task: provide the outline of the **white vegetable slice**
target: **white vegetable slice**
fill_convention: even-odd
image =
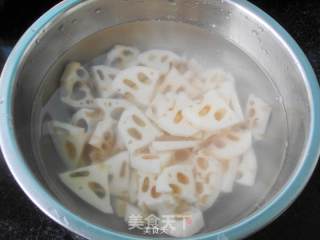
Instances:
[[[252,142],[252,137],[251,132],[249,129],[237,127],[232,128],[222,132],[209,138],[209,140],[211,143],[207,150],[211,152],[217,159],[230,159],[238,157],[248,151],[251,146]]]
[[[237,174],[238,169],[240,161],[240,158],[235,158],[233,159],[226,159],[222,160],[222,164],[224,173],[223,174],[223,178],[222,182],[221,191],[228,193],[232,192],[235,180],[236,180]]]
[[[227,103],[230,107],[237,115],[242,121],[243,119],[243,114],[241,106],[236,89],[235,82],[235,81],[232,75],[227,73],[222,70],[216,69],[212,69],[214,70],[208,70],[204,75],[204,82],[203,86],[206,91],[213,89],[217,91],[220,95]]]
[[[180,214],[181,215],[176,217],[179,219],[172,219],[173,216],[167,215],[163,215],[163,221],[164,225],[162,226],[165,230],[166,234],[178,238],[186,238],[191,236],[199,232],[204,226],[204,219],[201,210],[197,208],[193,207],[191,209]],[[167,226],[165,225],[167,217],[171,218],[167,221],[173,222],[172,226]]]
[[[60,173],[60,178],[65,185],[78,196],[83,200],[101,211],[105,213],[113,213],[110,201],[110,195],[108,185],[108,170],[107,166],[103,165],[92,165],[90,166],[81,168],[61,174]]]
[[[182,165],[175,165],[165,168],[159,176],[156,183],[156,187],[159,192],[164,193],[170,193],[177,197],[190,203],[194,203],[196,201],[195,188],[195,182],[193,174],[191,165],[184,164]]]
[[[235,181],[238,183],[247,186],[253,186],[255,183],[255,181],[257,173],[257,162],[256,155],[252,147],[250,150],[245,153],[242,157],[241,161],[239,165],[238,171],[238,175],[241,176]]]
[[[158,154],[152,153],[154,154],[149,153],[135,154],[131,157],[131,167],[143,172],[150,173],[160,173],[160,172],[165,165],[171,160],[172,155],[169,151],[164,153],[156,153]]]
[[[91,67],[91,71],[95,87],[100,97],[106,98],[111,97],[114,93],[112,89],[112,83],[119,71],[118,69],[113,68],[103,65],[98,65]]]
[[[111,194],[116,196],[123,197],[128,195],[129,186],[130,174],[130,170],[129,165],[130,167],[129,158],[129,154],[126,150],[122,152],[117,154],[112,157],[106,161],[109,171],[109,185]]]
[[[107,118],[101,121],[97,124],[96,128],[88,142],[89,150],[89,157],[91,161],[97,163],[105,160],[105,158],[109,157],[120,151],[125,150],[125,146],[119,133],[115,123],[111,118]]]
[[[111,117],[114,120],[118,122],[124,110],[134,106],[133,104],[125,100],[121,99],[112,99],[97,98],[95,101],[96,106],[102,110],[104,112],[105,118]]]
[[[193,90],[192,91],[191,93],[189,90],[189,94],[191,98],[196,98],[204,94],[208,89],[203,89],[204,87],[204,83],[203,79],[202,74],[204,70],[202,68],[195,60],[192,60],[188,62],[189,70],[186,71],[183,75],[186,80],[188,83],[188,88]]]
[[[137,48],[126,46],[120,45],[116,45],[109,51],[107,55],[106,64],[112,67],[120,69],[124,69],[131,66],[135,65],[137,61],[137,58],[140,52]]]
[[[142,210],[134,205],[133,205],[129,203],[128,202],[126,209],[124,220],[127,222],[131,219],[129,218],[135,217],[133,216],[138,217],[139,217],[139,220],[141,216],[142,220],[143,221],[144,221],[143,218],[144,214]]]
[[[253,136],[257,139],[260,140],[262,139],[265,133],[268,124],[272,109],[270,105],[269,105],[261,99],[252,94],[249,97],[246,109],[246,118],[249,122],[249,125],[252,129]]]
[[[191,104],[185,108],[183,112],[186,118],[191,124],[199,129],[207,131],[215,131],[229,127],[235,124],[240,122],[241,120],[237,115],[227,104],[219,95],[214,89],[206,93],[202,100],[195,101]]]
[[[151,143],[151,147],[154,151],[158,152],[165,151],[169,151],[185,149],[192,148],[196,147],[199,143],[199,141],[195,141],[190,140],[186,141],[154,141]]]
[[[111,152],[114,146],[115,142],[115,138],[113,130],[114,124],[113,120],[110,118],[105,118],[105,119],[97,123],[97,125],[88,143],[92,146],[98,148],[98,149],[102,149],[106,151]]]
[[[169,72],[166,76],[164,80],[160,85],[158,89],[159,93],[164,93],[170,92],[177,93],[182,91],[186,93],[188,96],[193,97],[198,95],[199,91],[192,86],[190,84],[185,77],[176,70],[176,68],[172,67]]]
[[[131,169],[130,172],[130,186],[128,191],[129,199],[130,203],[135,204],[136,204],[137,200],[138,191],[139,185],[139,177],[138,173],[135,169]]]
[[[98,109],[88,109],[84,108],[79,110],[72,116],[71,123],[71,124],[85,129],[86,133],[87,133],[89,137],[95,129],[96,125],[102,118],[102,112]]]
[[[159,117],[161,117],[169,111],[175,103],[175,94],[171,93],[161,94],[162,93],[157,94],[149,106],[145,113],[148,118],[156,123],[157,123]]]
[[[161,209],[168,208],[172,208],[176,206],[176,202],[173,196],[169,194],[161,193],[158,190],[156,184],[157,179],[157,175],[153,174],[139,172],[139,178],[138,199],[137,197],[139,207],[148,207],[146,208],[152,211],[157,211]]]
[[[205,71],[203,75],[204,85],[203,84],[203,89],[208,91],[209,90],[213,90],[218,89],[226,82],[234,82],[234,79],[231,74],[228,74],[224,71],[220,69],[210,69],[206,71]]]
[[[94,100],[99,109],[101,109],[104,113],[104,118],[110,118],[114,120],[114,122],[118,122],[124,110],[134,106],[134,105],[127,101],[122,99],[108,99],[98,98]],[[125,145],[124,141],[121,136],[117,127],[115,130],[114,128],[114,134],[116,138],[115,148],[118,149],[124,149]]]
[[[118,217],[123,218],[126,216],[126,211],[128,203],[127,201],[120,198],[114,197],[112,198],[111,199],[111,204],[114,211],[114,212]]]
[[[196,184],[197,200],[196,206],[200,208],[200,209],[204,211],[211,207],[217,199],[220,193],[221,185],[222,172],[222,168],[220,162],[215,159],[211,156],[207,156],[200,151],[194,156],[192,161],[193,163],[193,169],[195,177]]]
[[[84,128],[77,127],[69,124],[56,121],[48,122],[48,129],[56,149],[64,162],[69,168],[73,168],[77,167],[80,163],[81,159],[81,155],[83,151],[86,140],[86,133]]]
[[[144,52],[139,55],[138,60],[139,64],[141,64],[148,67],[154,68],[158,70],[163,73],[167,73],[169,71],[170,67],[174,62],[179,61],[180,57],[174,53],[166,50],[150,50]]]
[[[183,76],[186,80],[191,81],[195,79],[196,78],[200,78],[201,80],[204,71],[203,67],[194,59],[189,59],[184,57],[184,58],[179,60],[179,61],[174,62],[173,67],[177,69],[179,73],[183,75]],[[203,85],[202,84],[200,89],[199,87],[199,90],[202,89]]]
[[[158,130],[151,123],[145,116],[141,111],[134,107],[124,111],[120,119],[118,126],[120,134],[125,143],[126,146],[130,153],[134,153],[137,150],[149,144],[160,134]]]
[[[150,107],[157,110],[154,111],[158,112],[157,117],[155,120],[157,125],[163,130],[168,133],[175,136],[189,137],[195,135],[199,130],[195,128],[187,121],[186,116],[184,116],[183,109],[191,102],[189,98],[182,92],[176,95],[167,95],[166,98],[169,98],[171,105],[167,111],[165,111],[161,115],[162,108],[160,111],[154,104]],[[166,105],[169,106],[169,104]]]
[[[82,67],[80,63],[74,62],[70,62],[66,67],[62,76],[61,81],[61,101],[68,105],[76,108],[87,107],[92,108],[94,107],[93,96],[88,82],[90,78],[89,74],[86,69]]]
[[[159,71],[149,68],[140,66],[136,66],[127,69],[120,72],[115,79],[112,84],[112,88],[116,93],[120,94],[126,98],[131,101],[142,106],[147,106],[152,99],[154,92],[155,86],[160,76]]]

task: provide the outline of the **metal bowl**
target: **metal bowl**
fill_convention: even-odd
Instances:
[[[90,239],[134,239],[142,237],[129,232],[125,224],[114,217],[101,214],[76,199],[63,187],[56,177],[57,171],[62,168],[54,151],[50,150],[45,139],[38,138],[43,125],[39,118],[39,110],[47,101],[58,85],[60,75],[66,62],[72,60],[87,61],[117,43],[136,45],[142,48],[164,48],[186,53],[198,58],[202,63],[218,65],[233,73],[240,83],[239,91],[246,94],[252,92],[268,100],[274,109],[269,132],[265,141],[257,145],[259,160],[259,172],[256,186],[250,189],[236,189],[233,195],[221,197],[216,206],[205,213],[206,227],[191,239],[237,239],[242,238],[258,230],[279,216],[294,200],[305,186],[316,165],[319,152],[319,108],[320,98],[317,80],[308,60],[295,42],[282,27],[270,17],[247,1],[235,0],[216,1],[211,0],[70,0],[60,3],[45,14],[30,27],[17,44],[7,61],[1,76],[0,89],[0,118],[1,124],[0,139],[1,147],[7,163],[17,182],[34,203],[50,217],[70,230]]]

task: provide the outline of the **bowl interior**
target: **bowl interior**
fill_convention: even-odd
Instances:
[[[50,118],[65,120],[70,116],[70,111],[61,104],[56,93],[64,66],[70,61],[75,60],[87,65],[101,62],[106,51],[116,44],[133,45],[142,50],[156,48],[171,50],[195,59],[207,67],[223,68],[235,77],[242,106],[244,109],[248,94],[253,93],[268,102],[273,108],[269,129],[265,139],[254,144],[258,160],[258,177],[255,186],[251,188],[236,186],[232,194],[222,194],[215,205],[205,213],[206,226],[201,233],[212,232],[235,223],[251,214],[268,202],[277,194],[295,172],[304,150],[305,143],[309,133],[310,117],[308,93],[305,86],[304,77],[287,47],[272,30],[268,25],[252,13],[229,1],[157,1],[130,1],[130,10],[127,1],[118,0],[98,1],[85,1],[69,10],[46,27],[32,43],[21,65],[15,85],[16,89],[14,113],[14,122],[18,141],[32,172],[52,195],[63,205],[82,218],[99,226],[131,234],[141,234],[137,232],[128,231],[128,227],[121,219],[100,213],[77,198],[62,185],[58,178],[58,174],[66,169],[55,151],[44,124]]]

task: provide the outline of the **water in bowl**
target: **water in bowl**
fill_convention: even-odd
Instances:
[[[169,21],[141,21],[120,25],[106,29],[88,37],[79,42],[61,56],[49,70],[38,92],[37,98],[34,104],[32,126],[34,149],[43,177],[58,200],[74,212],[92,223],[118,231],[132,233],[128,230],[127,226],[121,219],[108,217],[81,201],[67,190],[59,180],[58,174],[67,170],[58,156],[54,148],[45,124],[48,120],[53,119],[64,121],[70,118],[72,112],[65,105],[60,102],[58,88],[60,79],[64,66],[71,61],[79,61],[87,66],[94,64],[102,63],[105,56],[105,52],[116,44],[134,46],[142,50],[158,48],[170,50],[189,58],[193,58],[207,68],[214,67],[222,68],[227,72],[232,74],[236,80],[238,93],[243,110],[249,94],[253,93],[268,102],[272,107],[272,115],[266,136],[263,140],[254,143],[258,161],[258,174],[256,184],[250,188],[237,185],[231,194],[221,194],[214,206],[205,213],[206,228],[202,232],[207,232],[219,229],[231,224],[253,212],[263,203],[265,198],[278,176],[285,157],[287,144],[287,126],[285,110],[278,91],[273,82],[264,71],[262,66],[258,66],[253,59],[233,43],[221,37],[214,27],[210,31],[199,26]]]

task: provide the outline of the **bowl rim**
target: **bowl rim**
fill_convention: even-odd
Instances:
[[[1,74],[0,89],[0,122],[1,126],[0,137],[0,145],[6,162],[15,179],[23,190],[33,202],[38,207],[52,219],[69,230],[90,239],[104,239],[110,237],[113,239],[141,239],[141,237],[113,231],[110,229],[100,227],[81,218],[67,209],[61,204],[38,182],[36,178],[31,172],[23,157],[16,140],[13,126],[12,115],[14,92],[14,84],[19,66],[26,50],[37,35],[46,25],[71,8],[83,2],[85,0],[65,0],[52,8],[39,18],[24,34],[20,39],[9,56]],[[271,29],[276,35],[286,46],[292,57],[294,57],[304,77],[306,87],[309,94],[310,107],[311,111],[310,130],[302,160],[296,168],[295,172],[279,193],[260,209],[247,217],[236,223],[210,233],[196,235],[187,239],[199,240],[202,239],[236,239],[245,237],[257,231],[278,217],[297,197],[301,193],[311,176],[316,166],[320,148],[320,134],[316,127],[320,122],[320,101],[320,94],[318,82],[316,76],[310,63],[301,49],[295,41],[273,18],[251,3],[241,0],[224,0],[241,8],[247,12],[254,15]]]

